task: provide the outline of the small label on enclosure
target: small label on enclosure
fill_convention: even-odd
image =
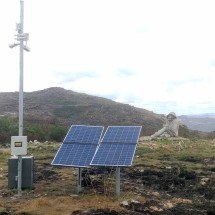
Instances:
[[[22,142],[15,142],[14,145],[16,147],[22,147]]]

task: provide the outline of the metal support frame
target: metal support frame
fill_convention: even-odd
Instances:
[[[81,193],[82,189],[82,168],[78,168],[77,171],[77,192],[78,194]],[[119,197],[120,197],[120,167],[116,167],[116,196]]]
[[[16,195],[21,196],[22,196],[22,156],[20,155],[18,155],[18,175],[17,180],[18,178],[17,184],[17,186],[18,194]]]
[[[82,190],[82,168],[78,168],[77,172],[78,170],[77,179],[77,193],[80,193]]]
[[[120,167],[116,167],[116,196],[119,197],[120,195]]]

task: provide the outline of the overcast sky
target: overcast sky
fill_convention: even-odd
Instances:
[[[98,0],[24,0],[25,11],[24,16],[24,32],[30,35],[28,45],[32,51],[24,53],[24,92],[40,90],[50,87],[59,87],[89,94],[103,97],[159,113],[166,114],[172,110],[178,115],[200,113],[215,113],[215,4],[215,0]],[[0,41],[0,71],[1,75],[0,82],[0,92],[10,92],[19,90],[19,48],[10,49],[7,44],[14,43],[15,23],[19,23],[20,5],[20,0],[0,0],[0,24],[1,28]]]

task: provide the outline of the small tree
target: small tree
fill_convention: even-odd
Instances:
[[[18,127],[17,122],[13,119],[9,117],[5,116],[4,117],[0,117],[0,143],[3,143],[10,142],[11,135],[12,136],[17,135],[18,131]]]
[[[59,126],[55,126],[50,129],[50,134],[49,136],[50,140],[53,140],[58,142],[62,142],[66,134],[66,128],[64,127]]]

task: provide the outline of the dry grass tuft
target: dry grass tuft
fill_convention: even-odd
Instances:
[[[3,156],[7,155],[10,155],[10,148],[4,148],[0,149],[0,154],[5,155]]]
[[[80,210],[81,211],[92,209],[104,209],[109,208],[109,209],[118,211],[123,209],[119,206],[119,201],[113,198],[108,198],[104,196],[93,195],[85,195],[87,196],[67,197],[43,197],[36,199],[30,200],[27,206],[27,208],[25,204],[24,207],[20,204],[19,212],[24,212],[32,214],[43,215],[56,215],[60,214],[69,215],[74,211]]]

